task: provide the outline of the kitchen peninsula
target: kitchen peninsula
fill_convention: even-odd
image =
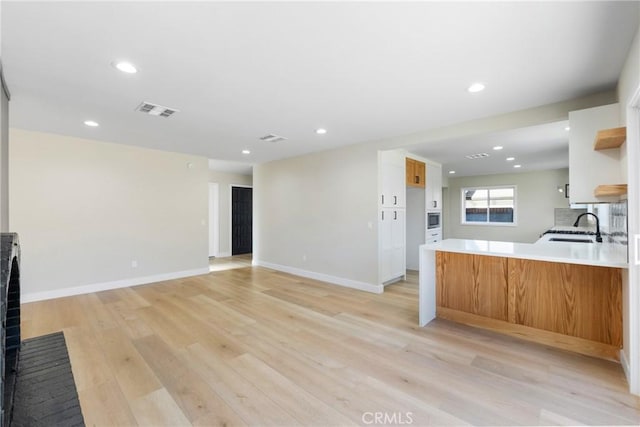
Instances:
[[[535,244],[459,239],[448,240],[420,246],[420,325],[424,326],[436,317],[442,318],[589,355],[617,361],[622,343],[622,269],[627,268],[627,246],[618,244],[604,243],[540,242]]]

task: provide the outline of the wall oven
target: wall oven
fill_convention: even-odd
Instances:
[[[441,224],[440,220],[441,216],[441,212],[437,211],[438,212],[427,212],[427,229],[433,229],[440,228]]]

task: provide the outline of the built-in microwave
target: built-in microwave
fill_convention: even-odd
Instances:
[[[433,211],[435,212],[427,212],[427,229],[431,229],[440,228],[441,224],[440,222],[441,212],[437,211]]]

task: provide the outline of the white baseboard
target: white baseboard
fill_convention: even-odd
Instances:
[[[26,292],[21,295],[21,303],[25,303],[84,294],[140,285],[145,284],[183,278],[192,276],[209,274],[209,267],[204,268],[167,273],[156,275],[126,279],[115,281],[99,283],[87,285],[40,292]]]
[[[630,369],[629,361],[628,360],[624,351],[624,349],[619,350],[620,361],[621,365],[625,374],[628,384],[631,384]]]
[[[353,280],[310,271],[287,266],[280,265],[254,259],[251,265],[259,266],[299,276],[321,281],[341,286],[378,294],[383,293],[384,287],[381,285],[373,285],[369,283],[357,281]]]
[[[214,255],[217,258],[223,258],[230,257],[232,256],[231,252],[219,252],[218,254]]]

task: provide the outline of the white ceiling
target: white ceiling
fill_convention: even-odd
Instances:
[[[213,159],[250,163],[258,163],[339,146],[407,134],[464,121],[571,99],[614,87],[638,24],[638,2],[278,2],[21,2],[2,1],[2,61],[12,97],[10,124],[16,127],[200,155]],[[520,149],[539,155],[547,146],[555,159],[562,148],[557,135],[548,140],[530,139],[526,132],[501,135]],[[454,156],[469,152],[467,140],[432,148],[430,157],[453,165],[462,175],[465,165]],[[143,100],[181,110],[169,119],[144,115],[133,110]],[[122,74],[109,63],[126,58],[141,69],[135,76]],[[258,138],[271,132],[290,139],[279,143],[260,142]],[[488,89],[475,95],[465,90],[474,81],[483,81]],[[474,141],[474,153],[496,140]],[[98,129],[82,125],[86,118],[100,122]],[[328,128],[327,135],[315,135],[318,126]],[[252,150],[250,155],[241,154],[242,149]]]
[[[568,121],[561,121],[542,125],[513,129],[506,131],[441,141],[422,146],[409,147],[410,152],[443,164],[444,173],[456,172],[448,176],[456,177],[506,173],[525,172],[534,170],[568,168]],[[465,156],[484,153],[489,157],[469,159]],[[507,157],[514,157],[514,161],[506,161]],[[497,146],[502,146],[502,150],[493,150]],[[516,170],[513,165],[521,165]]]

